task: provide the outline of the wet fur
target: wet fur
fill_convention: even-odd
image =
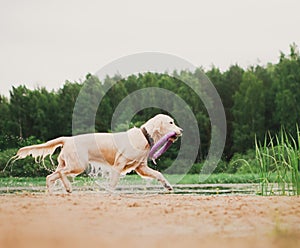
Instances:
[[[34,145],[21,148],[11,160],[22,159],[30,155],[36,159],[36,163],[39,160],[43,162],[48,155],[53,164],[51,157],[58,147],[62,147],[58,159],[58,165],[55,171],[46,177],[46,181],[47,189],[51,194],[52,188],[56,180],[61,179],[66,190],[69,194],[72,191],[71,184],[67,177],[81,174],[88,166],[92,162],[100,163],[111,166],[110,188],[115,188],[121,174],[125,174],[134,169],[140,176],[154,178],[161,182],[166,189],[172,190],[172,187],[160,172],[154,170],[147,166],[147,161],[150,147],[141,129],[139,128],[132,128],[125,132],[117,133],[94,133],[68,137],[60,137],[49,141],[43,144]],[[159,114],[147,121],[141,128],[145,128],[153,139],[155,143],[168,132],[173,131],[179,136],[182,134],[182,130],[174,124],[173,119],[166,115]]]

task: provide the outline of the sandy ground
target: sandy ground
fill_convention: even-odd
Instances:
[[[300,247],[300,197],[271,197],[249,196],[203,196],[170,194],[137,196],[133,195],[111,195],[103,193],[87,193],[81,192],[68,195],[29,194],[31,193],[0,195],[0,248],[37,247],[65,247],[187,247]]]

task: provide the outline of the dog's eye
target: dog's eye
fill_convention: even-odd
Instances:
[[[171,124],[173,124],[173,121],[168,122]]]

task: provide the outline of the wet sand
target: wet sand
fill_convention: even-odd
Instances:
[[[80,192],[69,195],[65,194],[52,195],[27,193],[19,194],[0,195],[0,247],[4,248],[65,247],[177,247],[300,247],[300,197],[272,197],[250,196],[207,196],[164,194],[160,195],[111,195],[104,193],[98,193]]]

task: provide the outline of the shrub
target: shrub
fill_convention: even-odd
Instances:
[[[195,163],[192,167],[188,173],[189,174],[200,174],[201,171],[203,167],[203,163]]]
[[[32,157],[28,157],[24,159],[18,160],[14,162],[7,164],[10,159],[15,155],[18,149],[7,149],[9,150],[1,151],[0,154],[0,177],[14,176],[15,177],[36,177],[45,176],[49,174],[54,168],[52,164],[51,164],[49,160],[45,160],[45,166],[41,163],[36,163],[35,161]]]
[[[254,173],[258,173],[259,171],[259,164],[256,158],[255,150],[249,150],[244,154],[240,154],[238,153],[233,156],[228,165],[227,173],[238,173],[243,174]]]

